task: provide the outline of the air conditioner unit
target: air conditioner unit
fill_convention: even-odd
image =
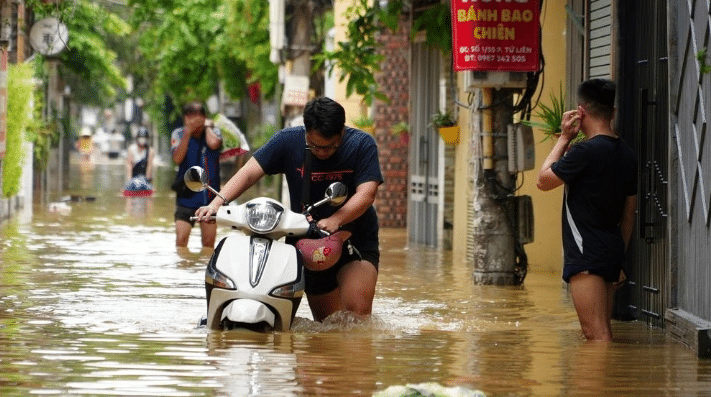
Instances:
[[[515,196],[516,230],[518,241],[523,244],[527,244],[534,241],[534,223],[532,201],[531,196],[525,195],[520,196]]]
[[[509,124],[507,128],[508,152],[508,169],[510,173],[515,173],[534,169],[535,165],[535,151],[533,131],[531,127],[519,123],[517,124]]]
[[[475,89],[484,87],[507,88],[526,88],[528,82],[527,79],[527,73],[523,72],[486,71],[464,71],[464,86],[466,91],[470,92]]]

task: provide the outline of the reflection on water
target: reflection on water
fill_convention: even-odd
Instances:
[[[291,333],[249,334],[234,332],[208,332],[196,324],[204,312],[204,265],[210,253],[200,251],[200,238],[192,238],[190,247],[177,253],[174,246],[173,199],[167,187],[172,179],[172,169],[159,167],[154,197],[125,199],[120,193],[124,171],[121,163],[98,162],[89,168],[76,164],[68,192],[57,195],[94,196],[95,201],[71,201],[69,214],[50,213],[45,204],[37,204],[28,223],[17,219],[0,226],[0,396],[55,395],[180,396],[318,396],[370,395],[389,386],[433,382],[449,386],[460,385],[496,396],[618,395],[635,396],[661,395],[703,396],[711,389],[711,362],[696,359],[693,353],[658,331],[637,323],[614,323],[615,342],[609,345],[583,341],[575,313],[557,275],[530,273],[523,287],[472,286],[469,267],[449,253],[420,247],[406,247],[404,230],[383,230],[382,266],[372,319],[360,323],[342,312],[322,323],[314,323],[304,298]]]

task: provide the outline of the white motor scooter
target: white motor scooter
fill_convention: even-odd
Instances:
[[[343,183],[337,182],[328,187],[324,199],[311,206],[303,213],[294,213],[275,200],[265,197],[256,198],[240,205],[222,205],[212,218],[220,225],[224,225],[241,232],[229,235],[218,243],[207,265],[205,280],[207,304],[206,326],[213,330],[244,329],[261,332],[289,330],[304,292],[305,283],[304,272],[304,260],[312,266],[319,266],[310,258],[304,259],[302,249],[283,242],[283,237],[303,237],[314,231],[315,223],[309,221],[308,213],[314,208],[328,203],[335,206],[342,204],[347,198],[347,188]],[[184,181],[188,188],[194,191],[208,189],[224,199],[220,194],[208,185],[205,171],[196,165],[185,172]],[[338,238],[341,246],[351,233],[340,231],[326,238],[331,239]],[[310,257],[322,254],[311,249]],[[308,242],[319,241],[304,239]]]

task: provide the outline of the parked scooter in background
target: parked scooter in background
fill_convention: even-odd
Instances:
[[[328,186],[324,199],[311,206],[303,213],[293,212],[277,201],[266,197],[255,198],[241,205],[223,205],[212,218],[220,225],[228,226],[240,232],[229,235],[218,243],[207,265],[205,277],[207,308],[206,326],[212,330],[241,329],[263,332],[289,330],[304,292],[305,282],[303,267],[334,265],[340,255],[340,250],[350,233],[345,231],[340,231],[324,238],[321,245],[317,243],[320,239],[304,239],[305,245],[298,250],[294,245],[283,242],[283,237],[306,237],[318,230],[308,215],[312,209],[325,204],[339,206],[347,199],[347,187],[339,181]],[[201,168],[196,166],[187,170],[184,177],[185,185],[194,192],[208,189],[222,198],[207,182],[206,172]],[[326,250],[328,258],[322,258]]]

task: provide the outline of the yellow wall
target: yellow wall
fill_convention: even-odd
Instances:
[[[561,220],[562,188],[547,192],[539,192],[535,186],[537,171],[553,146],[553,142],[541,143],[543,136],[540,131],[534,130],[536,146],[536,169],[523,173],[523,186],[518,194],[532,196],[533,200],[535,229],[534,234],[535,241],[524,246],[529,262],[529,272],[551,272],[560,273],[562,266]],[[543,2],[543,8],[541,13],[542,27],[542,50],[546,62],[542,89],[541,102],[550,106],[550,93],[557,93],[561,83],[565,88],[566,58],[566,23],[565,0],[548,0]],[[460,112],[461,142],[456,151],[455,199],[454,252],[455,258],[465,255],[467,230],[466,220],[467,212],[467,194],[471,148],[467,143],[471,141],[472,129],[469,124],[470,116],[465,112]]]
[[[367,116],[367,114],[362,114],[361,96],[356,94],[351,95],[349,98],[346,98],[346,81],[338,82],[341,73],[340,69],[336,67],[333,71],[332,78],[336,80],[336,97],[332,98],[341,104],[344,108],[346,112],[346,125],[353,126],[352,120],[360,118],[362,116]],[[336,46],[339,41],[345,41],[346,24],[349,22],[344,16],[346,9],[354,4],[354,0],[334,0],[334,23],[336,30],[335,40]]]
[[[540,131],[534,130],[536,146],[536,169],[526,172],[524,176],[524,184],[520,192],[521,195],[531,195],[533,199],[534,213],[534,242],[525,246],[531,271],[555,272],[560,273],[562,266],[561,215],[563,188],[559,188],[548,192],[541,192],[535,186],[537,171],[549,153],[555,143],[551,140],[541,143],[543,135]],[[566,70],[566,27],[567,15],[565,11],[566,0],[544,1],[542,13],[542,48],[544,57],[546,61],[542,91],[541,102],[550,106],[550,94],[559,92],[561,83],[565,90]]]

